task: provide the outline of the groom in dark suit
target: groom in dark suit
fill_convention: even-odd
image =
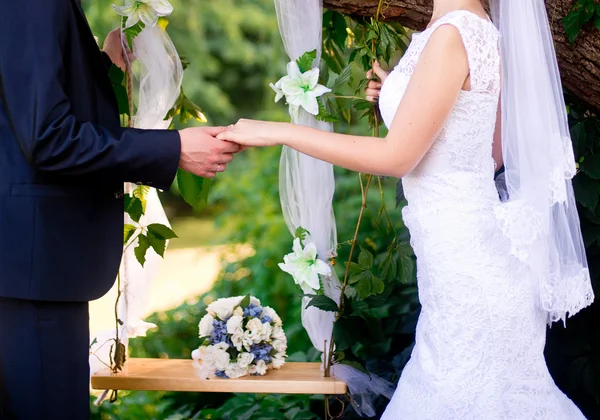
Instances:
[[[88,302],[105,294],[114,283],[121,258],[123,234],[123,182],[134,182],[168,190],[178,167],[202,176],[213,176],[230,162],[238,146],[214,139],[222,128],[191,128],[180,131],[140,130],[120,128],[118,109],[106,68],[107,58],[100,52],[77,0],[0,0],[0,419],[85,419],[89,417],[89,347]],[[106,48],[114,62],[122,64],[119,36],[112,35]]]

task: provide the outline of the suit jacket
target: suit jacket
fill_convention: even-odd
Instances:
[[[168,190],[175,175],[180,155],[180,140],[177,131],[122,129],[120,125],[118,109],[104,61],[83,13],[74,0],[0,0],[0,297],[53,301],[85,301],[95,299],[106,293],[114,283],[122,255],[123,225],[123,184],[126,180]]]

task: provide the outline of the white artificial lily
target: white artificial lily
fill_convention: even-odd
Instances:
[[[295,238],[293,245],[293,253],[284,256],[284,262],[278,265],[284,271],[292,275],[295,283],[299,285],[305,293],[310,293],[320,289],[319,275],[327,275],[331,274],[331,267],[323,261],[317,259],[317,250],[314,243],[309,243],[303,248],[299,238]]]
[[[124,28],[129,28],[137,24],[140,20],[144,23],[145,27],[154,27],[158,21],[158,18],[170,15],[173,11],[173,7],[168,0],[126,0],[126,4],[123,6],[112,6],[120,16],[128,17]]]
[[[284,95],[293,115],[297,117],[300,107],[315,116],[319,114],[319,108],[317,98],[332,90],[318,83],[319,77],[319,69],[315,68],[302,73],[299,68],[296,62],[292,61],[287,66],[288,75],[281,78],[275,85],[271,84],[269,85],[276,93],[275,102],[278,102]]]

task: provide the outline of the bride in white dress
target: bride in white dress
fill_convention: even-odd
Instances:
[[[409,205],[402,211],[417,259],[419,296],[422,307],[416,333],[416,344],[383,419],[390,420],[542,419],[555,420],[585,419],[581,412],[555,385],[547,369],[543,355],[547,323],[573,314],[593,301],[570,184],[572,155],[559,144],[562,161],[568,163],[558,189],[547,188],[548,197],[526,198],[528,212],[513,211],[516,202],[501,203],[494,179],[495,168],[506,165],[507,176],[518,171],[519,181],[507,177],[511,199],[517,196],[526,183],[525,154],[515,157],[515,148],[522,151],[528,144],[500,134],[505,129],[514,134],[536,123],[537,109],[526,122],[514,117],[516,103],[499,105],[503,74],[512,76],[514,69],[502,49],[498,28],[488,18],[479,0],[435,0],[432,20],[425,31],[416,35],[398,66],[388,75],[376,64],[375,71],[384,86],[372,80],[366,92],[370,100],[379,97],[380,111],[390,133],[385,139],[334,134],[289,124],[242,120],[219,138],[250,146],[285,145],[322,160],[357,171],[401,178]],[[526,14],[544,6],[543,0],[504,0],[505,4],[528,4],[513,19],[534,19]],[[553,181],[541,174],[535,180],[531,194],[537,194]],[[535,162],[550,162],[551,147],[536,149]],[[550,229],[529,230],[545,216]],[[537,53],[535,48],[518,55],[520,62]],[[542,139],[543,144],[566,141],[563,127],[562,138]],[[522,95],[524,107],[535,90]],[[556,107],[562,125],[561,95]],[[542,120],[541,130],[555,121]]]

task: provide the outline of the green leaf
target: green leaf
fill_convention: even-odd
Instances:
[[[339,310],[337,303],[330,298],[324,295],[305,295],[313,298],[307,303],[306,309],[312,306],[327,312],[338,312]]]
[[[89,347],[90,349],[95,345],[99,342],[98,341],[96,337],[95,337],[93,341],[92,342]]]
[[[297,59],[296,62],[299,68],[301,73],[304,73],[312,69],[313,64],[316,59],[317,54],[316,49],[309,52],[305,52],[302,56]]]
[[[310,234],[310,232],[301,226],[297,228],[295,232],[294,238],[299,238],[302,243],[306,238],[308,234],[309,236]]]
[[[196,210],[199,211],[203,209],[208,203],[208,195],[212,186],[212,180],[207,178],[203,178],[182,170],[178,168],[177,179],[178,186],[184,200]]]
[[[361,251],[358,258],[358,264],[364,269],[369,269],[373,266],[374,258],[372,253],[361,247]]]
[[[119,114],[130,115],[128,95],[125,85],[125,75],[123,71],[118,67],[116,65],[112,64],[109,69],[109,76],[117,102],[119,110]]]
[[[349,64],[342,70],[336,79],[335,83],[332,89],[333,90],[339,89],[349,81],[352,74],[352,66],[353,65]]]
[[[594,213],[600,197],[600,184],[583,173],[579,173],[573,180],[573,185],[577,201],[583,206]]]
[[[139,223],[139,221],[144,212],[142,201],[138,198],[127,194],[124,197],[124,202],[125,212],[129,215],[131,219],[137,223]]]
[[[150,186],[141,185],[139,185],[133,190],[132,195],[137,198],[141,201],[144,214],[145,214],[147,201],[146,197],[150,190]]]
[[[134,253],[139,263],[144,266],[146,259],[146,254],[151,245],[150,240],[144,235],[142,234],[138,236],[138,245],[134,248]]]
[[[580,167],[583,172],[590,177],[596,180],[600,180],[600,153],[595,155],[590,155],[586,156]]]
[[[178,237],[173,230],[166,226],[161,224],[151,224],[147,226],[148,231],[156,237],[160,239],[165,240],[173,239]]]
[[[164,258],[164,253],[166,249],[166,240],[157,237],[153,234],[150,232],[148,232],[147,235],[148,240],[151,246],[158,255]]]
[[[133,51],[133,40],[141,33],[145,26],[145,24],[141,21],[132,26],[128,28],[124,28],[128,17],[123,16],[122,19],[123,34],[124,34],[127,40],[130,50]]]
[[[124,240],[123,245],[125,245],[128,243],[135,232],[136,231],[136,227],[133,225],[129,224],[125,224],[124,227]]]
[[[239,305],[240,307],[244,308],[248,307],[251,301],[251,295],[249,294],[247,294],[242,300]]]

